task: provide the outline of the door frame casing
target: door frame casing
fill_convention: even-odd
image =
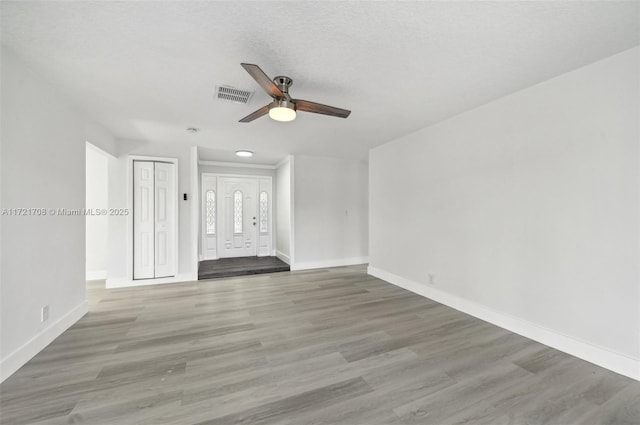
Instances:
[[[205,229],[204,202],[204,187],[203,183],[205,175],[216,178],[216,210],[220,207],[221,203],[219,186],[221,177],[238,178],[245,178],[256,179],[258,182],[256,204],[256,217],[259,217],[259,200],[260,188],[259,183],[260,179],[268,180],[270,188],[268,206],[269,222],[268,222],[270,241],[268,253],[261,256],[275,256],[275,250],[274,202],[275,198],[273,180],[273,176],[267,175],[253,175],[209,172],[202,172],[200,175],[200,205],[198,209],[200,211],[199,230],[199,257],[201,261],[204,260],[203,238]],[[260,257],[260,233],[258,229],[256,239],[256,255]],[[217,238],[216,257],[211,259],[220,259],[220,240]],[[216,237],[219,236],[218,221],[219,223],[219,209],[216,212]]]
[[[176,279],[179,274],[179,258],[180,254],[179,249],[179,198],[178,183],[179,177],[178,158],[149,156],[129,155],[127,158],[127,206],[129,213],[127,216],[127,228],[126,232],[127,238],[127,278],[134,282],[134,249],[133,245],[134,237],[134,219],[133,215],[134,197],[134,192],[133,188],[134,182],[134,161],[152,161],[170,163],[174,165],[175,179],[174,177],[175,208],[174,232],[175,236],[173,243],[174,254],[173,265],[175,273],[175,277],[171,278],[154,278],[144,279],[145,284],[160,283],[170,279]]]

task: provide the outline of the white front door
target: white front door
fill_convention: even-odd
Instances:
[[[221,201],[219,218],[220,230],[218,249],[220,257],[234,257],[257,256],[257,202],[258,182],[256,178],[231,177],[219,177],[219,197]]]
[[[175,166],[171,163],[148,161],[133,161],[134,183],[134,205],[133,210],[134,220],[134,258],[133,279],[141,279],[175,276],[175,239],[176,207]]]

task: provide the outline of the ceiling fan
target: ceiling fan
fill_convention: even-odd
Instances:
[[[343,118],[347,118],[352,111],[299,99],[292,99],[287,91],[294,81],[290,78],[285,76],[277,76],[272,80],[263,72],[259,66],[253,64],[241,63],[241,65],[273,99],[274,101],[243,118],[239,122],[250,122],[268,113],[271,118],[277,121],[292,121],[296,116],[296,111],[301,111],[321,114]]]

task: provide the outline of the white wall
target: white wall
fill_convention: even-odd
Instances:
[[[640,379],[640,306],[638,258],[639,218],[639,48],[635,48],[498,100],[370,151],[370,272],[381,277],[627,375]],[[428,285],[428,274],[434,274],[434,285]]]
[[[292,234],[292,176],[291,172],[292,166],[292,160],[290,156],[289,158],[281,163],[276,170],[275,175],[275,209],[274,213],[276,217],[275,229],[276,235],[276,255],[281,259],[289,264],[292,262],[291,242]]]
[[[294,268],[298,269],[367,263],[368,259],[368,169],[367,161],[296,155],[294,173],[294,213],[295,255]]]
[[[85,141],[89,140],[110,153],[116,144],[104,130],[99,129],[50,85],[35,74],[10,51],[3,47],[1,55],[1,131],[2,149],[1,178],[2,208],[55,208],[82,209],[85,205]],[[55,216],[48,212],[46,216],[1,216],[2,233],[1,244],[2,258],[0,296],[0,367],[1,379],[5,379],[78,319],[86,312],[85,281],[85,216]],[[49,305],[49,319],[45,323],[40,322],[41,307]]]
[[[194,270],[194,255],[197,259],[197,245],[193,239],[193,232],[191,226],[193,217],[191,208],[198,208],[197,188],[192,189],[192,180],[191,147],[182,145],[145,142],[122,141],[122,147],[130,146],[120,151],[120,156],[111,161],[109,165],[109,198],[110,208],[133,208],[130,204],[132,189],[129,179],[131,174],[129,158],[130,155],[140,156],[178,158],[178,273],[174,280],[181,281],[190,280],[197,276],[197,270]],[[107,278],[107,286],[112,287],[132,285],[132,269],[129,265],[133,262],[128,257],[131,253],[131,242],[129,238],[132,233],[132,226],[131,216],[110,216],[109,221],[109,248]],[[154,283],[150,279],[136,283]],[[188,201],[182,200],[185,192],[188,196]]]
[[[239,175],[260,176],[269,176],[273,178],[275,177],[275,170],[273,169],[260,168],[242,167],[225,166],[211,165],[207,165],[206,163],[199,166],[200,174],[204,173],[227,174]]]
[[[87,215],[86,220],[86,280],[106,279],[108,245],[108,215]],[[107,211],[109,206],[108,197],[108,156],[87,142],[86,155],[86,208],[94,212],[101,209]]]

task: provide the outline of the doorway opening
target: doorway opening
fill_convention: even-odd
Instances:
[[[108,215],[101,213],[109,209],[109,161],[112,156],[86,141],[86,162],[85,177],[86,181],[85,192],[85,208],[84,212],[86,225],[85,240],[85,277],[87,281],[105,280],[107,276],[109,235],[108,228]]]
[[[198,278],[203,279],[290,270],[288,265],[275,257],[273,238],[273,192],[271,176],[251,176],[202,173],[201,184],[201,251]]]

